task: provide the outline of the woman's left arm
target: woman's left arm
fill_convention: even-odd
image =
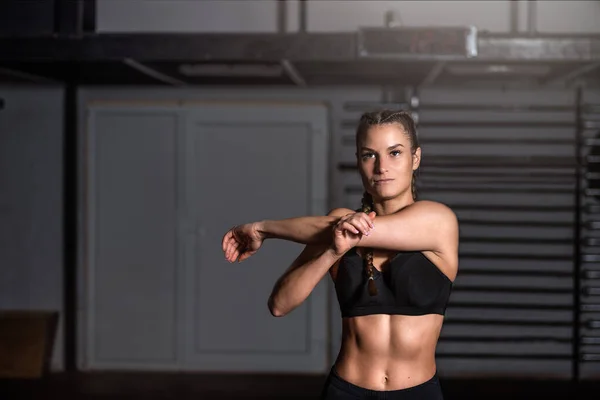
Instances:
[[[368,235],[363,235],[357,246],[361,247],[378,248],[399,251],[431,251],[436,253],[455,252],[458,245],[458,221],[454,212],[447,206],[441,203],[430,201],[417,201],[394,214],[382,216],[376,216],[373,223],[375,228],[370,231]]]
[[[233,227],[224,234],[221,245],[226,258],[229,262],[242,261],[256,253],[265,239],[281,239],[308,245],[326,245],[331,244],[332,230],[342,216],[355,214],[353,210],[342,208],[336,208],[324,216],[310,216],[296,217],[278,220],[264,220]],[[372,216],[363,213],[354,215],[352,221],[344,224],[344,228],[354,233],[365,232],[372,224]]]

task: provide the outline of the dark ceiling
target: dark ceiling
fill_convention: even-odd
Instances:
[[[371,47],[361,47],[363,32],[331,34],[123,34],[119,35],[90,34],[77,38],[44,36],[18,37],[0,37],[0,82],[46,83],[69,82],[84,85],[142,85],[155,84],[175,86],[196,85],[347,85],[474,86],[565,87],[581,83],[591,87],[600,86],[600,37],[576,35],[525,35],[521,36],[478,34],[474,54],[465,54],[464,42],[456,41],[454,47],[444,48],[437,45],[444,37],[444,31],[437,28],[438,38],[428,43],[431,48],[416,51],[402,46],[374,46],[379,42],[406,43],[415,33],[402,29],[383,28],[370,33]]]
[[[355,32],[335,33],[307,33],[307,1],[298,2],[298,33],[286,33],[287,16],[286,1],[277,1],[277,33],[219,34],[97,34],[96,29],[96,0],[50,0],[35,2],[16,0],[1,0],[0,5],[0,83],[64,83],[84,85],[280,85],[311,86],[315,85],[468,86],[568,87],[575,85],[600,86],[600,35],[584,35],[538,34],[535,29],[536,2],[527,2],[528,25],[525,32],[518,32],[519,10],[517,2],[509,2],[511,34],[495,34],[479,31],[473,27],[413,27],[397,26],[393,12],[385,13],[385,27],[364,27]]]

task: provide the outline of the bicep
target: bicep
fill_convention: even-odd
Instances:
[[[443,204],[427,201],[423,201],[412,205],[392,215],[375,217],[374,228],[368,236],[362,236],[359,246],[401,251],[430,251],[441,254],[454,252],[458,244],[458,221],[452,210]]]

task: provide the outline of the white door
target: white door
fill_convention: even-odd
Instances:
[[[327,299],[328,283],[325,278],[315,289],[305,303],[284,318],[271,317],[267,307],[267,300],[274,283],[302,249],[303,245],[276,240],[267,241],[257,255],[240,264],[230,264],[225,261],[221,247],[222,235],[234,225],[258,220],[326,213],[328,137],[327,132],[327,109],[324,105],[219,104],[215,105],[198,105],[188,108],[185,140],[186,166],[185,204],[182,224],[186,227],[185,262],[185,337],[182,351],[185,370],[234,371],[320,372],[327,370]]]
[[[177,352],[180,317],[178,310],[181,306],[177,300],[179,271],[178,248],[179,236],[178,217],[178,142],[180,126],[180,115],[177,109],[123,106],[107,107],[90,107],[87,133],[82,142],[81,172],[82,176],[80,199],[81,214],[80,269],[81,305],[79,318],[81,338],[80,365],[82,369],[173,369],[178,367],[180,357]]]

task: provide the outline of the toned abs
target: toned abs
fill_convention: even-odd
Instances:
[[[373,390],[394,390],[408,388],[427,381],[436,374],[435,353],[436,345],[442,325],[443,317],[439,315],[409,316],[387,315],[372,315],[352,318],[344,318],[341,350],[336,363],[336,368],[340,376],[354,384]]]
[[[431,379],[436,374],[435,352],[444,317],[438,314],[416,315],[397,315],[376,314],[342,318],[342,344],[335,366],[338,373],[342,378],[356,385],[369,389],[382,391],[404,389],[418,385]],[[377,261],[374,263],[381,269],[386,269],[390,254],[379,254],[374,257]],[[337,270],[337,265],[331,269],[331,277],[335,281]]]

